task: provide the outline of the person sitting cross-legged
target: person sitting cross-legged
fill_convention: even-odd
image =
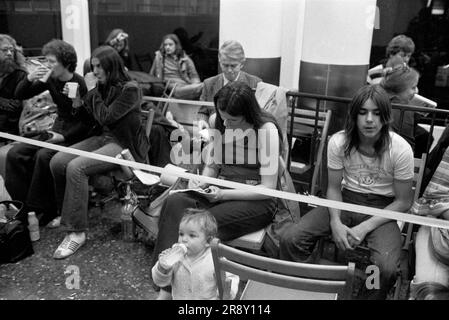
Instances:
[[[336,133],[331,137],[328,146],[328,180],[327,199],[402,212],[406,212],[412,204],[412,185],[414,164],[413,153],[409,144],[400,136],[390,130],[391,106],[387,93],[378,85],[362,87],[353,98],[349,106],[349,112],[344,130]],[[335,208],[317,207],[303,217],[298,223],[291,226],[281,235],[280,246],[280,259],[302,262],[308,262],[315,245],[319,238],[331,234],[338,248],[349,251],[364,242],[371,251],[370,261],[379,267],[380,275],[380,288],[371,290],[362,296],[368,299],[384,299],[395,280],[401,254],[401,235],[396,221],[380,217],[339,210]]]

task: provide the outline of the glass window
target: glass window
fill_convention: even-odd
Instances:
[[[42,1],[32,0],[30,1],[0,1],[0,33],[10,34],[23,47],[25,56],[33,56],[40,55],[42,46],[53,38],[62,38],[61,21],[60,4],[58,0],[50,0]]]
[[[184,49],[194,62],[201,79],[213,76],[218,73],[218,59],[219,9],[219,0],[131,0],[127,1],[115,0],[91,0],[89,4],[89,14],[92,50],[104,43],[111,31],[116,28],[123,29],[129,36],[129,49],[131,60],[131,70],[149,72],[155,53],[159,48],[164,34],[175,33],[181,36]]]

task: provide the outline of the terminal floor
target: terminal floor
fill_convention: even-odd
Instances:
[[[98,207],[91,207],[89,211],[89,229],[87,242],[77,253],[63,260],[56,260],[52,258],[53,253],[64,237],[64,232],[60,229],[40,228],[40,241],[33,243],[35,254],[17,263],[0,265],[0,300],[153,300],[158,296],[153,287],[150,268],[152,247],[143,241],[127,242],[123,241],[121,237],[120,213],[121,206],[118,201],[111,201],[102,209]],[[70,289],[70,281],[73,271],[69,266],[78,266],[80,276],[79,289]],[[408,282],[405,278],[399,294],[399,299],[408,299]],[[69,288],[65,285],[69,282]]]
[[[40,228],[40,241],[33,243],[35,254],[17,263],[0,265],[0,300],[111,300],[154,300],[157,295],[152,285],[150,265],[152,248],[140,241],[132,242],[125,242],[121,239],[120,212],[120,203],[114,201],[106,204],[105,208],[93,207],[89,210],[89,229],[87,242],[78,252],[64,260],[56,260],[52,258],[53,253],[64,237],[64,232],[60,229]],[[80,281],[79,289],[69,289],[73,281],[66,279],[75,273],[68,266],[75,266],[79,268]],[[66,285],[66,280],[69,284],[68,289]]]

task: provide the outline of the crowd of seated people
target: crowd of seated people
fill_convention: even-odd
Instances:
[[[88,88],[84,78],[76,73],[77,57],[74,47],[62,40],[53,40],[44,45],[42,52],[49,64],[28,73],[23,68],[23,60],[12,37],[0,34],[0,101],[1,131],[17,134],[22,102],[48,89],[57,107],[57,119],[48,137],[37,137],[47,142],[107,156],[114,157],[124,149],[129,149],[135,161],[150,164],[152,140],[147,136],[141,116],[142,89],[130,76],[128,36],[121,28],[111,32],[105,44],[95,49],[88,61],[88,68],[95,81]],[[409,103],[417,91],[419,73],[407,65],[408,52],[402,51],[391,55],[379,83],[361,87],[350,103],[345,128],[330,138],[328,148],[328,199],[407,213],[412,203],[413,154],[415,121],[413,112],[406,112],[402,125],[396,109],[392,110],[391,103]],[[222,73],[200,82],[193,60],[184,52],[177,35],[169,34],[164,36],[150,72],[153,76],[171,84],[176,98],[214,102],[214,107],[202,106],[197,115],[199,129],[215,129],[222,139],[213,139],[206,149],[209,153],[201,175],[274,189],[278,187],[278,157],[271,156],[268,163],[262,157],[270,150],[281,152],[282,130],[274,117],[260,108],[253,91],[262,79],[244,72],[245,54],[242,45],[234,40],[225,41],[219,49],[218,58]],[[176,193],[169,196],[162,207],[158,235],[153,253],[152,268],[155,281],[161,288],[159,298],[191,297],[186,293],[184,281],[206,281],[209,286],[199,298],[217,298],[214,285],[210,283],[211,263],[209,243],[215,235],[225,242],[268,226],[273,220],[278,204],[276,199],[247,191],[225,189],[190,179],[188,187],[208,190],[204,194]],[[53,255],[54,259],[63,259],[77,252],[86,242],[88,227],[89,178],[96,174],[108,172],[119,166],[111,163],[17,142],[7,153],[5,183],[11,197],[25,203],[25,212],[37,211],[41,225],[62,226],[67,233]],[[385,299],[395,280],[401,252],[401,237],[397,221],[324,207],[318,207],[302,217],[299,223],[292,224],[281,236],[280,259],[307,262],[319,237],[331,234],[339,249],[350,250],[364,242],[371,250],[371,261],[380,268],[380,289],[364,292],[366,298]],[[185,243],[188,249],[183,266],[168,267],[160,261],[175,242]],[[186,278],[189,268],[208,269],[206,278]],[[228,137],[229,129],[248,131],[255,139]],[[423,227],[418,235],[419,257],[430,232]],[[69,83],[78,83],[77,95],[69,97]],[[420,277],[422,268],[417,268],[416,282],[432,281]],[[221,150],[219,160],[213,150]],[[227,153],[231,144],[234,154]],[[440,285],[447,286],[447,282],[439,281]],[[257,141],[254,146],[247,141]]]
[[[409,66],[415,49],[415,44],[411,38],[401,34],[391,39],[386,48],[386,56],[382,63],[372,68],[368,71],[367,80],[367,84],[374,84],[385,83],[385,79],[390,78],[386,85],[387,89],[392,97],[393,102],[418,106],[431,106],[428,100],[418,95],[418,90],[417,86],[420,75],[414,68],[410,70],[398,66]],[[418,125],[419,120],[423,117],[420,113],[404,112],[404,122],[403,126],[399,132],[412,146],[414,151],[415,157],[420,157],[425,151],[426,144],[430,134],[428,131]],[[400,110],[393,110],[394,116],[394,128],[398,133],[400,118]],[[431,144],[434,138],[430,135]],[[407,74],[401,74],[401,70]],[[413,95],[411,91],[415,91]],[[392,73],[396,75],[391,76]]]

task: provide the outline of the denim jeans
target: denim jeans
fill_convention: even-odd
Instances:
[[[162,208],[159,223],[159,227],[158,236],[153,254],[152,265],[156,263],[158,259],[158,255],[164,250],[170,247],[178,241],[178,236],[179,224],[186,208],[198,208],[207,209],[216,218],[218,229],[218,237],[224,242],[261,229],[268,225],[272,220],[276,210],[276,203],[274,199],[259,200],[251,201],[228,201],[216,203],[211,203],[200,196],[196,196],[180,193],[176,193],[169,196]]]
[[[380,289],[368,290],[366,299],[385,299],[388,292],[395,281],[400,261],[401,249],[401,236],[399,228],[395,220],[391,220],[367,234],[364,240],[367,246],[370,250],[370,258],[371,262],[379,267],[380,275]],[[280,258],[285,260],[301,262],[310,262],[310,256],[314,248],[316,243],[320,238],[331,234],[330,221],[330,215],[327,207],[317,207],[306,214],[298,223],[291,226],[282,234],[280,242]],[[382,209],[392,202],[393,198],[369,194],[364,194],[353,192],[343,189],[343,202],[368,206]],[[341,211],[341,222],[349,227],[353,227],[370,218],[371,216],[353,212],[345,211]]]
[[[117,165],[106,162],[78,156],[62,152],[58,152],[51,160],[50,165],[55,184],[57,205],[61,208],[61,224],[65,227],[68,232],[80,232],[85,231],[88,227],[88,203],[89,191],[88,186],[89,176],[99,173],[110,171],[117,167]],[[81,150],[88,151],[103,155],[114,157],[124,149],[116,143],[113,137],[105,135],[100,136],[94,136],[73,145],[71,147]]]
[[[26,206],[26,210],[41,211],[46,215],[46,219],[50,219],[56,216],[56,212],[54,183],[51,174],[49,164],[51,159],[56,153],[56,151],[23,143],[13,144],[7,155],[5,169],[5,185],[12,198],[23,202]]]

